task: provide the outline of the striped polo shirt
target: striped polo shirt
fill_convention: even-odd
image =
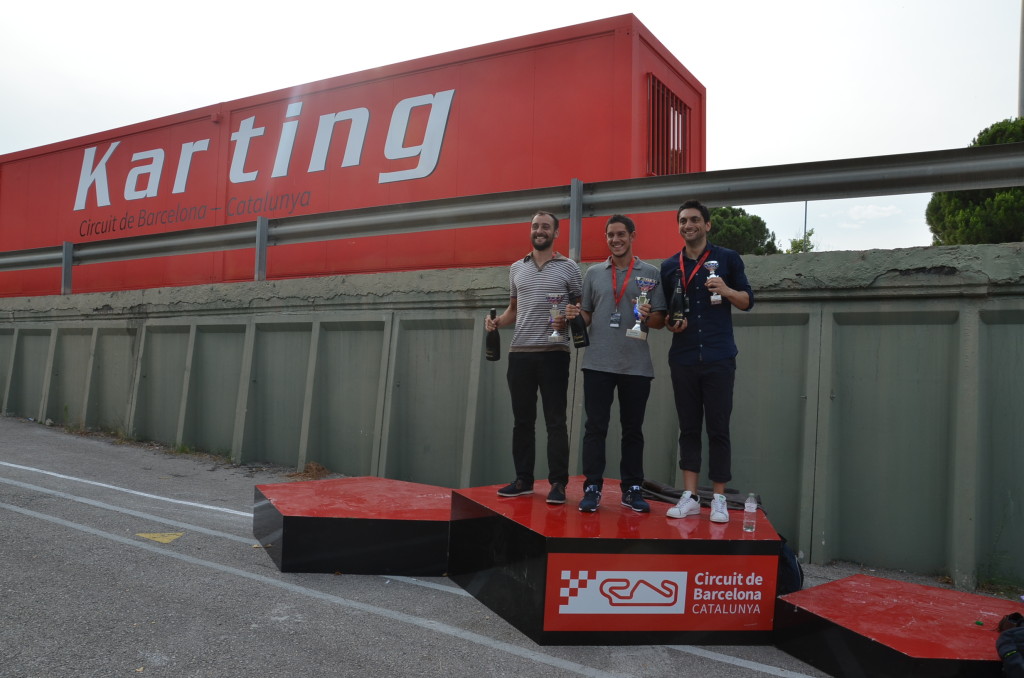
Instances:
[[[577,263],[556,252],[553,257],[537,269],[532,252],[524,258],[513,263],[510,268],[509,279],[510,297],[516,299],[516,319],[514,333],[509,352],[528,351],[569,350],[569,333],[567,329],[560,332],[564,339],[557,343],[548,341],[554,327],[550,324],[552,304],[547,295],[561,295],[558,304],[560,314],[564,315],[566,305],[570,299],[582,297],[582,276]]]

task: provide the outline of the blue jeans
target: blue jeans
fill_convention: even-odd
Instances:
[[[715,362],[690,365],[670,365],[674,397],[680,431],[679,440],[679,466],[681,470],[699,473],[701,469],[701,435],[702,423],[706,425],[709,442],[709,479],[713,482],[726,483],[731,480],[731,457],[730,426],[736,366],[735,357]]]
[[[539,352],[508,352],[507,379],[511,398],[514,422],[513,429],[512,454],[517,478],[528,484],[533,484],[536,451],[535,430],[538,389],[542,400],[547,436],[548,481],[567,484],[569,448],[566,416],[570,355],[568,351],[543,351]]]
[[[586,420],[582,452],[583,472],[586,477],[586,485],[597,485],[599,489],[603,487],[603,476],[606,464],[606,439],[609,427],[611,407],[616,389],[618,390],[621,437],[620,482],[623,491],[635,485],[642,485],[644,476],[643,463],[644,439],[642,430],[647,402],[650,394],[652,378],[648,377],[612,373],[587,369],[583,371]]]

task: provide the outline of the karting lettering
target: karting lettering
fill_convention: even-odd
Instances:
[[[436,169],[443,144],[455,89],[407,98],[398,102],[392,112],[383,150],[384,159],[391,160],[418,159],[414,167],[377,174],[380,184],[426,178]],[[360,165],[371,116],[367,108],[355,108],[320,116],[306,171],[310,173],[324,171],[328,164],[339,123],[349,122],[339,167],[351,167]],[[121,142],[113,141],[105,150],[97,146],[85,148],[74,205],[75,212],[86,209],[91,195],[97,208],[111,205],[109,165]],[[162,147],[135,152],[131,158],[132,166],[124,177],[123,194],[125,200],[131,201],[158,197],[167,153]],[[254,115],[242,119],[230,137],[231,149],[228,179],[233,185],[254,182],[260,177],[262,168],[247,166],[252,142],[267,133],[267,127]],[[301,123],[302,101],[292,101],[286,108],[270,173],[272,179],[287,177],[291,169],[296,137]],[[171,194],[185,194],[194,160],[201,159],[210,146],[210,138],[183,143],[178,153]],[[427,119],[422,140],[408,139],[413,111],[422,107],[427,108]],[[308,204],[308,194],[279,194],[300,197],[280,200],[281,204]],[[252,205],[234,206],[237,213],[253,213]],[[86,226],[85,230],[95,233],[97,229]]]

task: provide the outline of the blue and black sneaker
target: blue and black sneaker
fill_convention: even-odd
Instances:
[[[630,508],[637,512],[646,513],[650,512],[650,505],[643,497],[642,490],[640,486],[633,485],[624,492],[622,496],[622,505]]]
[[[583,499],[579,502],[579,510],[582,512],[595,512],[600,504],[601,493],[596,485],[589,485],[585,487],[585,491]]]
[[[497,491],[497,495],[504,497],[515,497],[529,495],[533,493],[533,484],[524,482],[523,480],[517,478],[513,482]]]

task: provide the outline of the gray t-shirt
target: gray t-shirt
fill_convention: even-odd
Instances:
[[[648,295],[653,311],[666,311],[667,307],[661,286],[659,268],[635,258],[624,294],[622,288],[628,267],[615,270],[617,289],[612,293],[612,264],[610,256],[605,262],[592,265],[587,271],[583,283],[582,309],[593,315],[589,329],[590,345],[586,348],[582,368],[613,373],[654,377],[654,372],[647,341],[627,337],[626,332],[637,323],[632,309],[640,292],[636,278],[641,277],[659,283]],[[618,328],[610,327],[611,315],[617,310],[621,317]],[[620,293],[622,298],[615,304],[615,295]]]

